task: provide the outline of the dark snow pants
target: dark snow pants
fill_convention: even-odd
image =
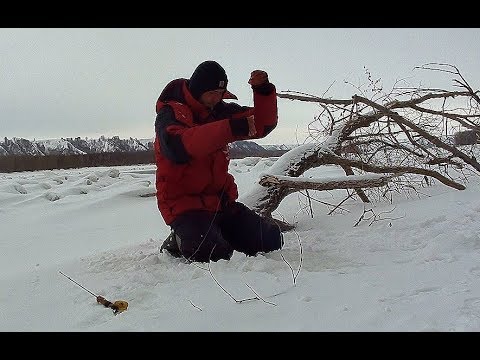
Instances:
[[[241,252],[249,256],[253,256],[260,252],[268,252],[279,249],[283,246],[283,236],[278,225],[272,220],[263,218],[243,204],[238,202],[234,202],[221,211],[214,213],[200,210],[187,212],[179,216],[171,225],[176,237],[180,251],[185,258],[192,261],[202,262],[217,261],[221,259],[230,259],[234,250]]]

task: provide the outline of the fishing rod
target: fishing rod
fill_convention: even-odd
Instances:
[[[68,276],[63,273],[64,272],[59,271],[59,273],[80,287],[92,295],[96,298],[97,303],[104,305],[104,306],[112,309],[115,315],[128,309],[128,302],[122,300],[118,300],[114,302],[113,303],[107,300],[103,297],[95,294]]]

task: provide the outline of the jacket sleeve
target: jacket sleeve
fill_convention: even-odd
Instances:
[[[169,106],[164,106],[160,109],[157,109],[158,112],[156,117],[155,128],[156,135],[162,154],[168,159],[176,164],[185,164],[191,159],[185,148],[182,142],[180,135],[173,133],[168,129],[186,127],[176,119],[173,109]]]
[[[176,107],[165,106],[158,113],[155,127],[162,151],[167,158],[178,164],[186,163],[192,158],[201,158],[226,147],[229,143],[240,140],[262,138],[269,134],[277,125],[278,117],[277,102],[275,85],[268,83],[259,88],[253,88],[254,107],[239,107],[237,112],[231,113],[223,119],[205,124],[190,127],[177,120],[186,116]],[[248,136],[248,124],[246,117],[254,114],[257,132],[255,136]]]
[[[224,148],[231,142],[235,141],[230,124],[230,119],[225,119],[185,129],[178,129],[178,130],[171,128],[174,134],[179,133],[186,150],[193,158],[202,157]]]
[[[229,143],[235,141],[230,124],[231,119],[225,119],[192,127],[189,127],[176,119],[182,118],[181,110],[167,106],[163,106],[157,115],[155,125],[156,132],[162,153],[171,161],[177,164],[186,164],[190,159],[204,157],[214,152],[224,148]]]
[[[252,138],[263,138],[269,134],[277,125],[278,121],[278,114],[276,88],[272,83],[268,83],[257,88],[253,87],[254,111],[255,124],[257,132],[256,136]]]
[[[264,138],[266,136],[277,126],[278,120],[278,114],[276,90],[275,86],[271,83],[267,83],[258,87],[252,87],[253,93],[254,106],[248,110],[236,113],[232,117],[232,129],[238,128],[238,130],[233,132],[235,136],[235,140],[240,140]],[[256,136],[248,136],[248,125],[245,118],[250,115],[254,115],[256,131],[257,131]],[[246,133],[244,130],[246,125]]]

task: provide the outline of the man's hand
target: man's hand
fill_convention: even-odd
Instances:
[[[268,77],[268,73],[262,70],[255,70],[251,72],[251,75],[249,80],[248,83],[253,86],[257,86],[262,85],[269,82]]]

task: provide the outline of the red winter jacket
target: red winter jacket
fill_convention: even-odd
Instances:
[[[229,159],[228,144],[234,141],[264,137],[276,127],[278,118],[275,86],[269,82],[253,89],[254,107],[248,107],[222,101],[211,110],[206,107],[193,98],[188,89],[188,79],[177,79],[170,82],[163,90],[156,103],[155,140],[154,144],[156,164],[156,194],[158,208],[167,225],[171,224],[178,215],[186,211],[203,209],[214,212],[221,209],[221,203],[235,201],[238,197],[238,191],[232,175],[228,173]],[[246,117],[254,114],[257,133],[254,137],[248,137],[248,125]]]

